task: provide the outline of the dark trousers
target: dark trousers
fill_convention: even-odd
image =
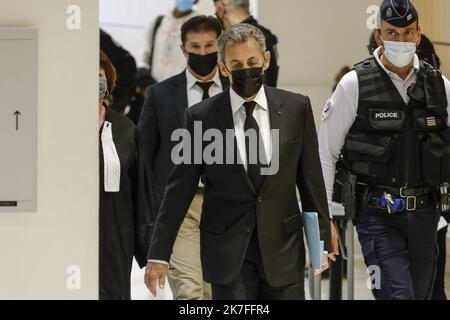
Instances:
[[[437,243],[438,241],[438,253],[436,273],[434,288],[432,296],[432,300],[447,300],[445,289],[445,280],[446,258],[446,246],[448,226],[438,231],[438,238]]]
[[[361,214],[355,219],[355,223],[361,245],[364,258],[374,284],[372,290],[374,297],[378,300],[426,300],[431,298],[436,266],[436,248],[437,226],[440,215],[432,213],[408,213],[390,215],[386,214],[368,215]]]
[[[304,300],[305,296],[304,289],[304,267],[299,268],[300,282],[289,286],[276,288],[272,287],[268,284],[263,265],[256,231],[254,231],[250,242],[247,251],[243,266],[240,275],[236,281],[230,285],[226,286],[220,286],[212,285],[212,294],[213,300]]]

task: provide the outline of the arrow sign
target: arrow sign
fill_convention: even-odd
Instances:
[[[16,131],[20,130],[19,129],[19,117],[21,114],[18,110],[12,114],[16,116]]]

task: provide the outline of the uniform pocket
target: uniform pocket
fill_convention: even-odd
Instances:
[[[399,110],[385,109],[374,109],[369,109],[369,114],[370,118],[369,121],[371,126],[374,130],[387,131],[399,131],[403,128],[405,120],[405,115],[404,111]]]
[[[396,135],[390,136],[385,136],[366,133],[360,133],[356,134],[348,134],[346,139],[345,150],[346,159],[350,164],[351,169],[356,174],[371,177],[376,177],[380,178],[389,176],[390,170],[390,166],[389,161],[392,159],[394,146],[396,139]]]
[[[450,180],[450,143],[445,139],[441,136],[432,132],[426,139],[422,141],[421,150],[422,148],[422,158],[424,177],[425,182],[431,185],[436,185]]]
[[[389,161],[392,155],[392,148],[393,136],[384,136],[376,135],[365,133],[360,134],[348,134],[345,145],[346,149],[349,153],[349,160],[351,161],[355,159],[359,160],[363,160],[366,158],[370,161],[374,161],[378,162],[385,163]]]

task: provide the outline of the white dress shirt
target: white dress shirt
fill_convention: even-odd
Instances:
[[[181,49],[181,28],[183,24],[193,17],[198,15],[197,11],[193,9],[193,12],[186,16],[181,18],[175,18],[172,13],[165,15],[156,33],[154,46],[152,70],[152,75],[156,81],[160,82],[165,80],[182,72],[186,66],[186,58]],[[152,45],[152,39],[155,21],[152,21],[146,33],[146,44],[145,61],[147,61]]]
[[[264,86],[263,85],[253,101],[257,103],[253,113],[253,116],[258,124],[260,131],[268,163],[270,163],[272,156],[272,145],[271,130],[269,108]],[[247,170],[247,164],[246,147],[244,127],[246,117],[246,113],[244,105],[247,101],[241,97],[231,88],[230,91],[230,98],[236,137],[237,145],[239,151],[240,159],[246,170]]]
[[[189,108],[196,104],[201,102],[203,95],[203,89],[196,84],[199,80],[196,78],[194,76],[188,68],[186,68],[187,88],[188,106]],[[212,97],[218,94],[223,92],[222,84],[221,82],[218,68],[212,80],[213,84],[209,89],[209,96]]]
[[[322,118],[322,122],[319,134],[319,150],[329,204],[331,209],[331,203],[335,173],[335,169],[341,150],[344,145],[346,136],[355,121],[357,114],[359,95],[359,85],[356,71],[351,71],[342,78],[330,100],[328,102]],[[394,73],[386,68],[380,61],[381,47],[374,51],[375,60],[389,76],[406,104],[408,104],[410,99],[406,91],[410,85],[416,82],[420,64],[418,56],[415,56],[413,66],[407,78],[404,80]],[[448,79],[443,76],[445,85],[446,93],[449,104],[446,110],[450,113],[450,83]],[[450,118],[448,124],[450,128]]]

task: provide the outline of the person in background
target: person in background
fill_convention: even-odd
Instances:
[[[146,257],[152,233],[152,228],[155,217],[155,203],[152,194],[154,189],[151,185],[152,178],[146,164],[144,155],[141,151],[140,141],[137,129],[127,118],[106,107],[104,100],[114,88],[116,72],[109,58],[101,51],[99,65],[99,137],[100,141],[99,156],[100,179],[99,214],[99,299],[104,300],[130,300],[130,280],[133,258],[135,257],[141,268],[147,264]]]
[[[186,68],[184,54],[179,50],[181,27],[186,21],[199,14],[194,5],[197,4],[199,0],[176,0],[174,8],[170,14],[158,16],[155,20],[151,22],[147,32],[145,40],[147,49],[144,55],[144,60],[150,70],[153,77],[157,82],[163,81],[182,72]]]
[[[379,47],[377,42],[376,42],[374,33],[372,32],[369,39],[369,44],[367,46],[368,51],[370,56],[373,56],[375,50]]]
[[[332,92],[334,92],[335,91],[337,86],[342,78],[349,72],[351,71],[351,68],[349,66],[345,66],[341,68],[341,69],[336,75],[334,81],[335,79],[335,84],[333,85]]]
[[[426,62],[434,67],[439,70],[441,65],[441,61],[435,50],[433,43],[431,41],[426,35],[422,34],[422,39],[417,51],[418,56]]]
[[[199,102],[220,93],[229,86],[228,81],[221,77],[217,65],[217,38],[222,32],[222,27],[219,21],[214,17],[196,16],[187,21],[181,28],[181,37],[182,47],[180,51],[185,55],[185,70],[180,74],[149,88],[149,95],[144,106],[142,116],[138,127],[144,140],[147,155],[151,163],[158,188],[159,199],[162,200],[173,165],[170,154],[178,142],[171,140],[171,136],[174,131],[183,127],[184,121],[184,111]],[[172,267],[169,273],[169,282],[175,300],[211,300],[211,286],[203,281],[200,258],[200,233],[201,209],[203,201],[203,186],[197,183],[198,189],[180,229],[172,254],[170,262]]]
[[[137,126],[142,111],[143,105],[147,96],[148,88],[157,82],[154,79],[151,75],[150,70],[146,68],[138,68],[135,80],[135,86],[128,105],[125,112],[126,116]]]
[[[278,40],[276,36],[268,29],[260,25],[256,19],[250,14],[250,0],[213,0],[215,5],[217,17],[221,20],[225,29],[229,28],[231,26],[241,23],[246,23],[254,26],[261,30],[265,36],[267,49],[271,55],[271,62],[269,68],[265,73],[264,80],[265,84],[272,87],[277,87],[279,70],[278,61],[278,52],[277,48]]]
[[[135,60],[128,51],[123,48],[107,33],[104,30],[100,29],[100,50],[104,52],[108,56],[114,67],[117,73],[117,79],[115,87],[106,101],[109,105],[109,107],[119,113],[123,113],[133,89],[135,74],[136,76],[136,64]]]

